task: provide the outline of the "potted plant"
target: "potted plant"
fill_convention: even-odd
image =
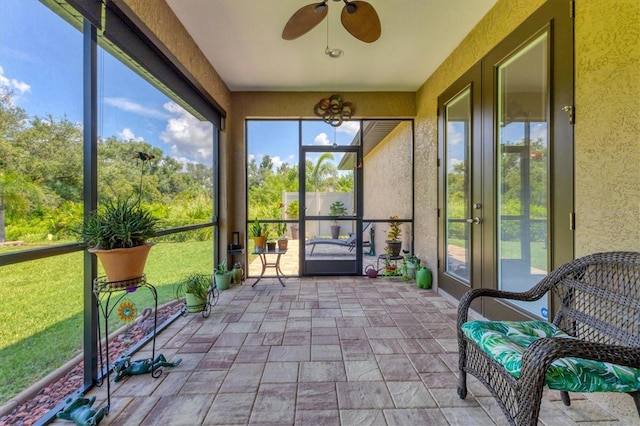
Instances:
[[[121,282],[142,277],[147,257],[152,245],[148,240],[156,235],[159,221],[149,210],[141,205],[142,183],[142,176],[144,172],[144,165],[150,162],[154,157],[140,152],[135,157],[142,161],[141,179],[138,194],[106,202],[97,209],[84,221],[80,234],[90,253],[95,253],[102,265],[109,282]]]
[[[417,270],[419,268],[421,260],[417,257],[414,255],[407,255],[406,257],[405,255],[405,260],[407,271],[407,278],[411,280],[415,279]]]
[[[330,206],[330,214],[334,219],[333,224],[331,228],[332,239],[338,239],[340,234],[340,227],[338,224],[337,217],[343,216],[348,212],[342,201],[334,201]]]
[[[225,290],[229,288],[233,273],[232,271],[228,271],[226,267],[226,260],[223,260],[214,271],[215,281],[216,286],[219,291]]]
[[[254,240],[255,247],[256,251],[263,250],[265,246],[266,236],[265,237],[266,230],[266,226],[260,223],[260,221],[256,218],[252,224],[250,228],[251,233]]]
[[[399,256],[402,244],[401,240],[398,239],[401,235],[401,229],[400,227],[402,222],[398,221],[398,216],[391,216],[389,223],[390,228],[387,234],[387,241],[386,241],[388,253],[389,256],[395,257]]]
[[[293,219],[297,220],[299,217],[299,200],[295,200],[288,204],[285,212],[287,219]],[[297,240],[299,236],[298,233],[299,229],[297,223],[295,223],[290,225],[292,240]]]
[[[206,307],[208,294],[211,289],[212,283],[212,279],[211,275],[200,273],[195,273],[187,276],[181,281],[176,284],[175,290],[176,298],[180,299],[184,296],[186,300],[187,311],[191,313],[202,312]]]
[[[278,249],[282,251],[287,250],[288,246],[288,240],[286,235],[286,231],[287,227],[285,222],[276,224],[277,232],[279,236],[279,237],[277,241],[278,245]]]

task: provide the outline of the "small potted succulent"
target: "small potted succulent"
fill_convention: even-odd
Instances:
[[[149,251],[154,244],[148,240],[155,236],[159,225],[159,219],[153,216],[152,212],[141,204],[142,188],[142,180],[145,164],[149,164],[154,156],[140,152],[134,157],[142,162],[141,179],[137,194],[132,194],[127,197],[109,201],[100,206],[85,220],[79,233],[89,251],[97,256],[105,271],[108,281],[112,283],[136,279],[143,276],[144,268]]]
[[[265,248],[266,236],[266,226],[264,225],[256,218],[251,225],[250,230],[251,234],[253,238],[256,251],[263,250]]]
[[[191,313],[202,312],[206,307],[208,294],[212,287],[212,278],[210,274],[195,273],[187,276],[181,281],[176,284],[175,290],[176,298],[180,299],[183,295],[186,299],[187,311]]]
[[[277,232],[279,236],[278,241],[277,239],[278,246],[278,250],[282,251],[287,250],[288,246],[288,240],[286,234],[287,228],[286,223],[283,222],[281,223],[276,224]]]

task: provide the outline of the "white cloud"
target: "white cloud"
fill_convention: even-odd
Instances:
[[[323,132],[319,134],[314,138],[314,145],[332,145],[332,143],[326,133]]]
[[[104,103],[127,112],[129,112],[143,116],[152,118],[161,119],[169,119],[171,116],[165,112],[153,109],[151,109],[125,98],[115,97],[108,97],[104,99]]]
[[[337,127],[337,132],[345,133],[351,135],[351,136],[355,136],[360,129],[360,122],[344,121],[341,126]]]
[[[447,125],[447,143],[450,145],[457,145],[463,142],[465,138],[463,133],[456,128],[461,125],[450,122]]]
[[[132,130],[128,128],[124,128],[121,132],[118,133],[118,136],[123,140],[125,140],[144,141],[144,137],[136,137]]]
[[[180,106],[173,102],[167,102],[163,106],[173,117],[168,119],[166,127],[160,137],[170,147],[171,157],[185,157],[203,161],[210,160],[213,155],[213,127],[211,123],[205,121],[201,121],[194,117]]]
[[[15,93],[15,97],[18,97],[23,94],[31,91],[31,87],[28,83],[7,77],[4,75],[4,71],[2,66],[0,66],[0,87],[4,87]]]

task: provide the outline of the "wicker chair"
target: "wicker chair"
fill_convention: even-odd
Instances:
[[[458,394],[463,399],[467,396],[466,374],[470,373],[477,378],[492,392],[511,425],[536,425],[544,386],[550,384],[545,379],[548,367],[557,359],[571,357],[581,358],[573,361],[595,360],[627,367],[640,368],[640,252],[610,252],[590,255],[572,261],[555,270],[530,290],[522,293],[500,291],[492,289],[476,289],[468,291],[460,301],[457,318],[460,372]],[[464,333],[461,328],[467,321],[469,308],[473,300],[479,297],[487,297],[525,301],[539,300],[547,291],[558,307],[551,324],[570,336],[538,338],[529,345],[522,355],[519,374],[517,378]],[[565,406],[571,405],[567,388],[559,389]],[[640,391],[628,391],[633,397],[640,416]]]

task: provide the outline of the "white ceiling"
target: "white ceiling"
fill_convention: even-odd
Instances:
[[[329,1],[329,14],[318,26],[296,40],[286,41],[281,38],[282,31],[290,16],[301,7],[321,0],[166,0],[169,5],[227,85],[233,91],[416,91],[494,4],[497,0],[367,0],[376,10],[381,20],[382,34],[379,40],[370,44],[355,39],[341,26],[340,15],[344,3]],[[329,26],[329,48],[341,48],[345,53],[342,58],[332,59],[324,54],[327,43],[327,22]]]

